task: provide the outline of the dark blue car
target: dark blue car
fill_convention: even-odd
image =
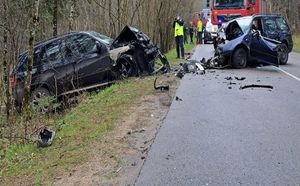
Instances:
[[[280,16],[247,16],[230,21],[226,26],[225,31],[224,29],[226,38],[223,43],[219,44],[216,50],[216,55],[220,56],[222,63],[226,63],[230,65],[235,68],[242,68],[246,67],[248,63],[255,62],[277,66],[286,64],[288,60],[288,54],[292,51],[293,43],[291,33],[289,28],[284,19]],[[274,28],[270,31],[270,27]]]

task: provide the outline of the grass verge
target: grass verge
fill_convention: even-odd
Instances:
[[[293,35],[293,39],[294,45],[293,50],[296,52],[300,52],[300,35],[295,35],[294,37]]]
[[[57,118],[52,118],[54,124],[49,128],[54,129],[57,133],[54,143],[51,147],[41,149],[36,147],[34,143],[25,144],[15,144],[10,146],[5,153],[4,159],[0,161],[0,185],[20,185],[24,184],[45,185],[51,185],[52,180],[71,170],[75,166],[88,161],[91,155],[90,151],[94,148],[93,145],[96,140],[100,140],[102,135],[107,132],[112,131],[120,119],[128,114],[126,111],[135,101],[143,96],[154,93],[153,86],[154,76],[141,79],[130,79],[113,85],[95,95],[85,97],[79,105],[64,116]],[[176,50],[172,50],[166,55],[173,66],[183,61],[181,60],[176,60]],[[187,53],[195,46],[191,44],[185,46]]]
[[[173,49],[169,51],[166,55],[166,57],[167,57],[169,61],[171,66],[177,65],[182,62],[182,59],[176,59],[177,55],[176,53],[176,49]],[[187,53],[191,51],[195,46],[195,44],[191,44],[192,43],[188,44],[185,44],[185,52]]]
[[[89,157],[89,152],[92,147],[93,141],[99,139],[103,133],[113,130],[115,123],[126,114],[126,108],[132,104],[132,100],[143,95],[147,95],[153,92],[153,83],[154,77],[150,77],[143,79],[132,79],[112,86],[107,88],[96,95],[87,97],[74,109],[62,118],[57,120],[52,128],[57,131],[57,135],[55,139],[55,143],[50,147],[42,149],[36,148],[34,144],[18,145],[12,145],[7,151],[4,159],[1,163],[1,171],[0,175],[3,180],[5,185],[18,184],[14,182],[15,178],[25,178],[30,183],[34,183],[38,185],[46,180],[57,177],[60,173],[68,170],[68,168],[86,161]]]

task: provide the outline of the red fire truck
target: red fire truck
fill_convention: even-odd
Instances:
[[[252,15],[266,12],[266,0],[212,0],[212,24],[217,25],[219,25],[223,23],[239,17]]]

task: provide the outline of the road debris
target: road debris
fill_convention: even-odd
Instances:
[[[204,75],[205,73],[205,67],[201,64],[202,62],[200,61],[187,59],[185,62],[180,64],[180,68],[175,75],[179,78],[182,79],[186,73],[190,73]]]
[[[177,96],[176,96],[175,100],[178,101],[184,101],[182,99]]]
[[[228,80],[229,81],[233,80],[233,78],[231,77],[225,77],[224,79]]]
[[[240,77],[236,77],[234,78],[239,81],[243,81],[247,78],[246,77],[242,77],[238,78]]]
[[[43,129],[39,132],[37,143],[37,147],[47,147],[51,145],[54,139],[55,135],[55,131],[49,130],[45,128]]]
[[[168,86],[170,85],[161,85],[157,86],[156,84],[157,80],[157,78],[156,76],[154,83],[154,89],[156,90],[160,90],[161,92],[166,91],[168,91],[170,87]]]
[[[177,77],[181,79],[184,77],[184,73],[183,70],[179,70],[175,75]]]
[[[121,171],[122,167],[118,168],[118,170],[116,170],[116,173],[119,173]]]
[[[242,90],[250,88],[261,88],[272,89],[275,87],[268,85],[259,85],[251,84],[253,85],[248,85],[242,86],[241,85],[240,90]]]
[[[237,83],[230,82],[230,83],[227,84],[229,85],[236,85]]]

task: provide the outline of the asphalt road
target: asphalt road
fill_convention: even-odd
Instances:
[[[173,101],[170,111],[160,130],[150,151],[136,184],[140,186],[153,185],[195,185],[199,186],[216,185],[276,185],[280,186],[291,185],[300,185],[300,81],[296,79],[300,77],[300,54],[291,53],[288,65],[282,66],[283,72],[273,67],[253,68],[238,70],[220,70],[207,72],[205,76],[188,74],[181,81],[177,94],[183,101]],[[193,58],[209,57],[212,53],[212,47],[207,45],[197,47]],[[250,89],[240,90],[240,85],[261,84],[274,86],[274,90],[266,89]],[[225,80],[226,77],[247,77],[244,81],[231,80]]]

